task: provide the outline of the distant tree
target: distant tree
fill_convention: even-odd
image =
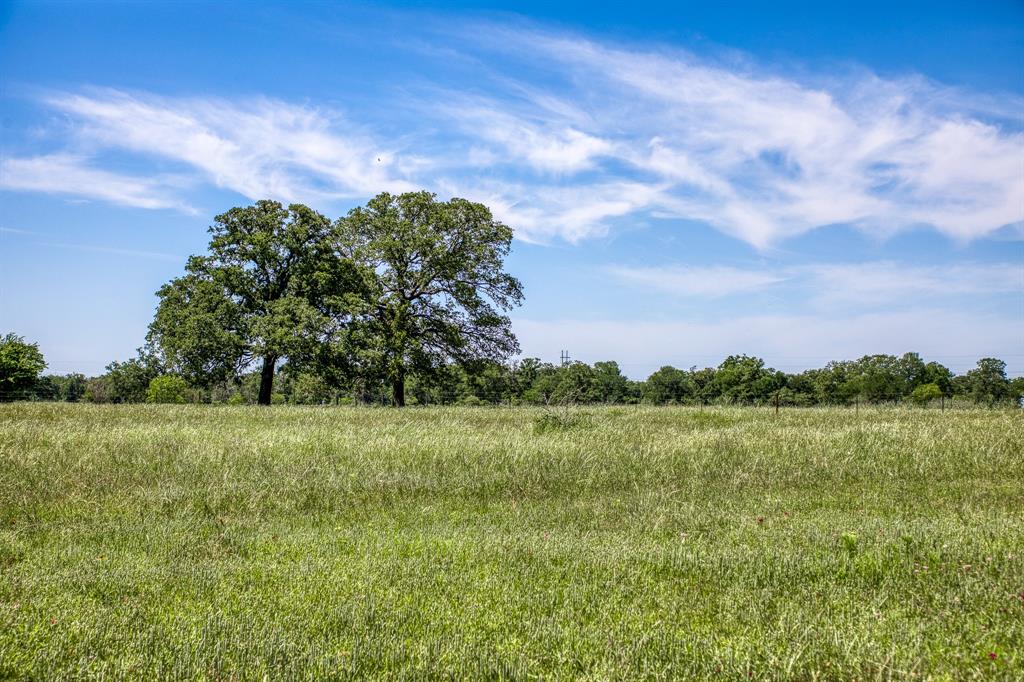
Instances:
[[[595,395],[597,401],[608,403],[619,403],[626,402],[631,388],[629,379],[621,373],[618,363],[614,361],[605,361],[603,362],[596,362],[593,366],[594,379],[596,384]]]
[[[790,401],[788,404],[803,406],[814,405],[817,401],[815,381],[814,383],[815,371],[812,370],[788,376],[786,380],[787,399]],[[780,397],[780,404],[787,404],[783,402]]]
[[[182,404],[188,402],[190,390],[188,384],[182,377],[174,375],[163,375],[153,378],[150,382],[146,394],[146,403],[173,403]]]
[[[967,373],[966,378],[970,397],[976,402],[991,405],[1005,401],[1010,397],[1010,386],[1007,378],[1005,361],[994,358],[983,358],[978,361],[976,368]]]
[[[71,373],[58,378],[58,391],[59,399],[68,402],[78,402],[83,399],[87,383],[87,379],[82,373]]]
[[[515,396],[515,380],[509,368],[500,362],[486,360],[479,362],[472,362],[453,368],[454,372],[460,379],[456,391],[459,398],[474,396],[483,403],[494,404],[511,402]]]
[[[719,397],[731,403],[742,403],[746,404],[768,401],[775,392],[783,387],[785,380],[784,376],[772,369],[765,367],[764,361],[760,358],[743,355],[733,355],[726,358],[717,368],[714,381]]]
[[[953,376],[951,383],[951,388],[953,396],[968,397],[969,399],[970,391],[970,380],[966,374]]]
[[[118,403],[140,403],[146,401],[148,389],[152,380],[162,374],[163,370],[157,357],[141,348],[137,357],[123,362],[113,362],[107,365],[105,377],[108,401]]]
[[[918,385],[910,395],[912,401],[916,404],[922,406],[942,397],[943,393],[937,384],[931,383]]]
[[[891,355],[880,354],[862,357],[853,364],[852,387],[856,394],[871,402],[895,401],[900,399],[904,394],[905,382],[899,360]]]
[[[336,224],[341,254],[364,266],[364,272],[372,274],[369,300],[343,338],[357,358],[355,362],[364,374],[379,376],[391,385],[393,404],[404,406],[406,377],[434,373],[448,362],[501,361],[520,349],[507,317],[501,313],[522,302],[521,282],[504,271],[504,259],[509,252],[513,230],[494,219],[487,206],[457,198],[443,203],[426,191],[394,196],[383,192],[365,206],[353,210]]]
[[[902,355],[895,363],[895,370],[902,382],[902,394],[906,396],[910,395],[917,386],[928,383],[928,367],[917,352],[909,352]]]
[[[1009,382],[1009,387],[1010,399],[1016,406],[1021,406],[1022,401],[1024,401],[1024,376],[1020,376],[1015,378]]]
[[[43,375],[38,377],[31,390],[27,392],[27,396],[30,400],[39,401],[61,401],[60,392],[59,379],[57,375]]]
[[[769,400],[772,404],[776,403],[781,406],[791,406],[804,407],[812,405],[814,402],[813,393],[801,392],[794,389],[788,386],[784,386],[773,393]]]
[[[33,391],[33,399],[38,400],[69,402],[78,402],[83,398],[87,382],[86,377],[78,372],[65,375],[44,375],[39,378]]]
[[[688,372],[690,381],[693,387],[693,397],[699,404],[708,404],[714,402],[718,397],[718,388],[715,378],[717,371],[715,368],[708,368],[698,369],[694,365]]]
[[[0,402],[29,398],[42,371],[48,366],[37,344],[25,342],[24,338],[13,333],[0,337]]]
[[[953,394],[953,384],[954,376],[951,370],[937,362],[933,362],[926,363],[922,381],[923,383],[936,385],[944,397],[951,397]]]
[[[112,401],[108,378],[105,376],[88,379],[83,397],[86,402],[95,403],[108,403]]]
[[[649,376],[643,387],[643,398],[645,402],[656,404],[681,403],[693,394],[693,388],[690,377],[686,372],[671,366],[663,366]]]
[[[558,373],[559,369],[550,363],[544,363],[528,358],[521,367],[516,370],[516,374],[521,384],[526,387],[523,392],[524,400],[529,403],[536,404],[547,404],[551,402],[553,394],[559,383]],[[532,381],[526,382],[527,377],[532,377]]]
[[[259,201],[255,205],[233,209],[215,218],[208,255],[189,258],[185,274],[159,289],[160,303],[148,337],[175,371],[200,385],[236,376],[254,362],[260,365],[259,405],[271,404],[276,364],[286,358],[295,361],[316,355],[344,317],[344,301],[358,282],[354,265],[335,254],[330,220],[306,206],[294,204],[286,209],[275,201]]]
[[[815,399],[818,404],[829,405],[844,405],[850,402],[859,390],[855,382],[854,363],[847,361],[835,361],[827,363],[822,369],[809,370],[806,374],[814,386]]]
[[[590,366],[579,361],[557,367],[551,367],[540,373],[527,395],[531,402],[546,404],[572,404],[589,403],[597,400],[598,386],[594,371]]]
[[[554,401],[560,404],[592,403],[598,400],[599,386],[597,377],[592,367],[582,362],[573,362],[559,368],[556,375],[558,382],[552,396]]]
[[[548,363],[544,363],[537,358],[525,358],[512,365],[511,369],[512,379],[514,383],[517,398],[527,402],[543,402],[536,399],[536,395],[533,388],[540,375],[545,372],[553,371],[553,367]]]

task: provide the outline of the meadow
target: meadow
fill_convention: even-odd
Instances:
[[[0,678],[23,679],[887,679],[1020,679],[1024,674],[1024,415],[1015,410],[811,409],[604,407],[548,412],[538,408],[353,408],[34,404],[0,404]]]

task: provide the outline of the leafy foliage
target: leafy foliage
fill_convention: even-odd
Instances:
[[[918,405],[925,405],[934,400],[940,399],[943,395],[942,391],[937,384],[932,383],[918,385],[913,391],[911,395],[911,400]]]
[[[335,256],[330,220],[307,207],[296,203],[285,209],[280,203],[265,200],[248,207],[234,208],[215,218],[208,255],[189,258],[185,274],[159,289],[160,304],[150,330],[149,341],[161,351],[168,365],[192,382],[204,385],[235,376],[257,360],[262,366],[258,403],[270,404],[275,365],[286,357],[297,363],[316,356],[343,316],[344,299],[356,280],[351,262]]]
[[[160,403],[183,404],[189,401],[190,388],[183,378],[175,375],[164,375],[151,379],[146,394],[146,403]]]
[[[430,378],[447,363],[467,364],[475,362],[503,360],[520,350],[507,317],[501,313],[522,302],[522,284],[502,269],[512,238],[512,229],[494,219],[487,206],[456,198],[443,203],[427,192],[414,192],[394,196],[384,192],[336,223],[340,254],[358,264],[369,281],[369,296],[346,331],[344,344],[357,358],[355,364],[366,379],[382,379],[391,385],[395,405],[405,403],[405,381],[410,374]]]
[[[41,372],[46,368],[47,364],[37,344],[26,342],[24,338],[13,333],[0,337],[0,401],[8,401],[28,398],[35,387]]]

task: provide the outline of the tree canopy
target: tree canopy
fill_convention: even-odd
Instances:
[[[440,202],[429,192],[414,192],[398,195],[380,194],[363,207],[356,208],[335,224],[340,253],[368,272],[369,296],[344,333],[348,346],[356,357],[354,364],[367,378],[381,377],[391,386],[394,405],[404,405],[406,380],[411,373],[424,378],[436,373],[448,362],[466,365],[474,362],[503,360],[520,350],[508,317],[502,314],[523,301],[521,282],[503,270],[513,234],[511,228],[494,219],[487,206],[457,198]]]
[[[350,262],[335,255],[331,220],[304,205],[294,203],[285,209],[279,202],[262,200],[251,206],[234,208],[215,218],[208,255],[189,258],[185,274],[158,290],[160,301],[148,338],[170,367],[192,382],[202,384],[236,376],[253,363],[260,365],[259,404],[270,404],[276,364],[284,358],[301,359],[317,355],[319,347],[331,337],[342,314],[345,297],[358,282]]]
[[[35,386],[41,372],[48,366],[37,344],[26,342],[24,338],[13,333],[9,333],[0,338],[0,401],[8,401],[26,398]]]

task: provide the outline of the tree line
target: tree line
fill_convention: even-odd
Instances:
[[[468,367],[452,363],[427,377],[411,376],[406,389],[408,405],[545,405],[592,404],[844,406],[858,402],[926,405],[946,398],[988,406],[1019,406],[1024,398],[1024,377],[1008,378],[1003,360],[982,357],[975,368],[959,376],[937,362],[925,362],[916,352],[902,355],[869,355],[856,360],[830,362],[823,367],[790,374],[767,367],[762,359],[744,355],[729,356],[716,367],[681,369],[665,365],[640,382],[627,378],[615,361],[558,365],[531,358],[506,363],[492,362]],[[249,371],[237,377],[203,385],[192,384],[145,352],[128,361],[111,363],[102,376],[88,378],[82,374],[42,375],[16,384],[3,350],[14,344],[35,348],[19,337],[9,335],[0,341],[0,399],[109,403],[204,403],[257,404],[263,380],[262,371]],[[356,381],[342,387],[316,374],[284,365],[275,374],[271,403],[305,405],[393,404],[392,387],[385,382]],[[41,353],[35,366],[40,372],[45,366]]]
[[[22,399],[106,402],[212,402],[271,403],[509,404],[596,403],[842,405],[856,401],[921,403],[958,395],[988,405],[1020,403],[1023,379],[1008,380],[1003,361],[986,357],[962,377],[916,354],[868,356],[790,375],[767,367],[760,358],[734,354],[715,367],[682,369],[664,366],[642,382],[626,378],[616,362],[549,364],[534,358],[510,361],[520,351],[506,312],[523,301],[522,283],[503,270],[513,231],[495,219],[485,205],[457,198],[444,202],[426,191],[396,195],[384,193],[334,221],[304,205],[262,201],[215,216],[207,253],[188,258],[184,273],[159,289],[157,309],[143,346],[132,360],[111,363],[101,377],[40,375],[47,364],[36,346],[12,334],[0,339],[0,400]]]

